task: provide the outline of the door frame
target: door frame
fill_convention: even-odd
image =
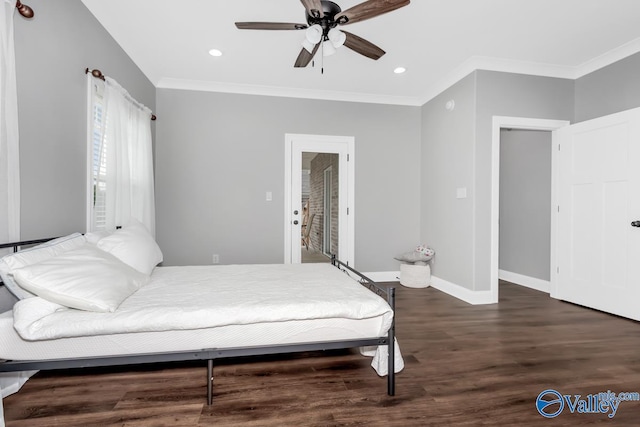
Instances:
[[[332,166],[329,166],[323,170],[323,182],[324,190],[323,213],[324,219],[322,240],[323,240],[322,252],[325,254],[329,254],[331,249],[332,240],[331,231],[332,218],[331,214],[332,210],[332,201],[331,201],[333,193],[332,183],[333,179],[333,173]]]
[[[551,163],[552,167],[551,188],[551,240],[550,255],[551,259],[550,266],[550,295],[555,298],[557,294],[557,279],[554,271],[557,267],[557,216],[559,175],[558,156],[558,139],[555,130],[569,125],[571,121],[502,116],[493,116],[492,127],[491,190],[491,233],[490,280],[491,302],[498,303],[499,299],[499,215],[500,173],[500,130],[504,128],[527,130],[552,131],[552,156]]]
[[[292,263],[293,249],[292,238],[293,209],[301,211],[300,200],[294,201],[292,180],[295,174],[300,175],[302,170],[293,171],[293,167],[300,162],[294,162],[293,154],[304,152],[331,153],[339,154],[339,168],[338,175],[340,180],[339,205],[338,245],[341,262],[342,261],[354,267],[355,251],[355,229],[354,225],[355,211],[355,138],[351,136],[341,136],[298,134],[285,134],[285,147],[284,238],[284,264]],[[300,227],[296,233],[300,235]]]

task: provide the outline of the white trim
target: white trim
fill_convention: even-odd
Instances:
[[[583,63],[578,66],[566,66],[551,64],[478,56],[473,56],[469,58],[425,91],[420,99],[422,106],[455,84],[474,71],[481,70],[549,77],[575,80],[630,56],[640,52],[640,38],[637,38]]]
[[[503,270],[499,270],[498,275],[499,279],[502,280],[507,281],[514,284],[523,286],[546,293],[550,293],[550,281],[548,281],[507,271]]]
[[[442,79],[434,84],[424,92],[421,98],[421,105],[425,104],[473,72],[479,70],[502,72],[530,75],[572,79],[575,79],[576,73],[575,67],[539,63],[478,56],[472,56],[466,60]]]
[[[330,256],[331,252],[332,238],[331,234],[332,215],[331,213],[332,209],[331,202],[333,190],[333,184],[332,167],[331,165],[323,170],[323,183],[324,189],[323,214],[324,218],[323,231],[323,253]]]
[[[637,38],[626,43],[584,63],[577,67],[577,71],[573,79],[577,79],[628,57],[636,53],[640,52],[640,38]]]
[[[269,96],[309,99],[367,103],[412,106],[420,106],[424,104],[419,97],[409,96],[401,96],[350,92],[332,91],[285,87],[242,84],[167,78],[161,78],[155,87],[160,88],[199,91]]]
[[[339,246],[340,260],[355,268],[355,184],[355,138],[350,136],[309,135],[302,134],[285,134],[285,180],[284,249],[284,263],[292,263],[292,236],[291,231],[292,211],[295,207],[291,202],[293,156],[294,152],[307,152],[336,153],[340,154],[339,169],[339,226]],[[341,238],[346,235],[346,239]]]
[[[493,304],[491,291],[473,291],[469,289],[434,276],[431,276],[431,286],[438,290],[470,304],[475,305]]]
[[[429,87],[419,96],[403,96],[294,88],[274,86],[231,83],[169,78],[162,78],[157,81],[156,87],[160,88],[269,96],[368,103],[413,106],[422,106],[453,85],[474,71],[482,70],[539,76],[570,79],[575,80],[630,56],[640,51],[640,37],[576,66],[551,64],[491,57],[473,56],[468,58],[437,82]]]
[[[499,296],[498,276],[499,264],[499,209],[500,129],[507,128],[554,131],[571,123],[565,120],[554,120],[517,117],[494,116],[492,122],[491,188],[491,241],[490,274],[490,285],[492,300],[497,303]],[[551,281],[550,290],[552,297],[555,293],[556,276],[553,272],[557,265],[557,213],[558,198],[557,194],[558,176],[557,158],[558,154],[556,134],[552,132],[552,160],[551,221],[551,269],[550,273]]]

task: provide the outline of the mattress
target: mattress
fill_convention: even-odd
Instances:
[[[48,339],[24,337],[16,329],[14,315],[11,311],[0,315],[0,358],[13,360],[103,356],[253,346],[361,339],[386,335],[393,315],[387,303],[333,266],[322,264],[298,265],[159,267],[154,271],[151,282],[126,300],[115,313],[93,313],[61,307],[39,312],[30,325]],[[37,303],[40,298],[20,301],[14,310],[17,314],[19,307]],[[197,321],[185,313],[186,308],[196,307]],[[240,303],[229,302],[238,298]]]
[[[26,341],[19,336],[13,327],[13,317],[11,312],[0,314],[0,357],[9,360],[40,360],[75,357],[90,357],[114,355],[127,355],[145,353],[199,350],[202,349],[301,343],[366,338],[378,336],[384,321],[381,317],[358,320],[348,319],[319,319],[282,322],[267,324],[233,325],[206,329],[151,332],[144,332],[88,336],[36,341]]]

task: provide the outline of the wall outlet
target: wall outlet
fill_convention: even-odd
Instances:
[[[220,259],[219,254],[213,254],[212,257],[212,264],[218,264],[220,263]]]

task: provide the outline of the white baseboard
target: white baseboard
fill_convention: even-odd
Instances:
[[[546,293],[550,293],[550,281],[548,281],[519,274],[502,270],[498,270],[498,275],[499,279],[503,280],[519,285],[523,286]]]
[[[376,282],[394,282],[399,281],[400,271],[388,271],[386,272],[376,272],[362,273],[367,277]]]
[[[431,276],[431,286],[440,291],[473,305],[479,305],[496,303],[492,299],[491,291],[473,291],[461,286],[439,278],[435,276]],[[375,272],[363,273],[364,275],[377,282],[399,282],[400,271],[388,271],[386,272]]]
[[[492,299],[492,294],[490,290],[484,291],[474,291],[456,284],[447,281],[432,275],[431,280],[431,286],[441,291],[461,300],[473,305],[491,304],[496,302]]]

